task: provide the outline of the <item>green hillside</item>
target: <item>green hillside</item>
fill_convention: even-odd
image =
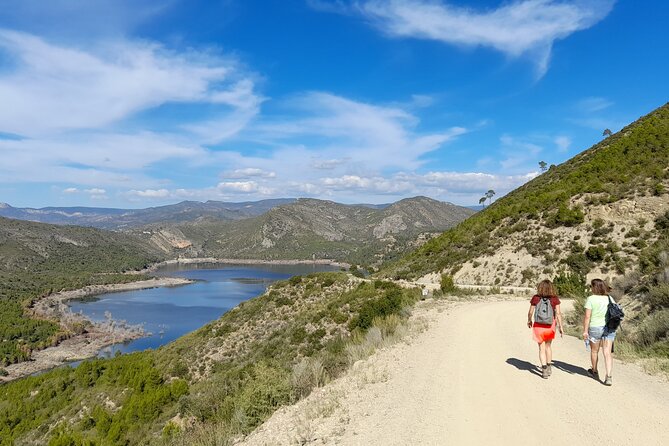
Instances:
[[[433,272],[445,271],[455,275],[465,262],[479,262],[495,254],[500,247],[517,235],[515,250],[525,250],[555,271],[561,266],[580,273],[586,273],[598,265],[602,270],[617,270],[618,274],[633,266],[644,246],[658,237],[648,217],[643,223],[632,219],[624,230],[637,229],[628,233],[629,246],[616,246],[608,236],[615,228],[603,219],[598,219],[589,213],[593,208],[605,206],[626,200],[633,202],[643,197],[658,197],[657,203],[667,202],[667,191],[669,183],[669,104],[663,106],[559,166],[551,166],[546,172],[495,202],[483,211],[466,220],[385,269],[385,275],[400,278],[415,278]],[[570,240],[555,240],[558,235],[568,235],[560,228],[575,228],[582,231]],[[511,284],[501,271],[494,283]]]
[[[153,247],[137,238],[126,235],[89,228],[52,225],[0,218],[0,366],[28,359],[32,350],[46,347],[69,335],[53,322],[28,318],[26,310],[34,299],[49,293],[66,289],[76,289],[90,284],[115,283],[136,280],[142,276],[121,274],[126,271],[139,270],[161,258]]]
[[[317,386],[338,375],[353,362],[366,356],[377,346],[403,329],[403,309],[419,299],[418,289],[408,290],[388,282],[358,282],[341,273],[321,273],[277,283],[265,294],[245,302],[216,321],[155,351],[140,352],[105,360],[99,359],[86,361],[75,369],[62,368],[0,386],[0,445],[23,444],[73,445],[164,444],[219,444],[241,433],[249,432],[280,406],[296,401]],[[184,424],[193,426],[186,432],[181,431]]]

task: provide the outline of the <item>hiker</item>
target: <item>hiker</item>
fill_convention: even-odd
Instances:
[[[530,307],[528,313],[528,317],[527,326],[532,329],[532,335],[534,340],[538,343],[539,349],[539,355],[542,371],[542,378],[547,379],[552,373],[552,341],[555,337],[557,323],[561,336],[563,335],[563,327],[560,309],[560,300],[557,295],[557,291],[553,283],[549,280],[542,280],[537,287],[537,292],[530,301]]]
[[[585,315],[583,329],[583,337],[587,344],[589,342],[592,368],[588,369],[588,374],[599,381],[598,366],[598,355],[600,348],[602,349],[605,363],[606,376],[604,384],[608,386],[612,386],[612,347],[616,334],[615,330],[607,329],[606,316],[609,300],[614,301],[609,295],[611,289],[602,279],[593,279],[590,284],[592,293],[587,299],[585,305]]]

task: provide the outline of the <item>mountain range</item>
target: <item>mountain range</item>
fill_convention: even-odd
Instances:
[[[381,208],[362,205],[344,205],[329,201],[312,199],[299,199],[291,203],[274,207],[262,215],[242,220],[228,221],[206,218],[182,224],[168,224],[162,223],[143,227],[133,232],[139,236],[143,236],[168,253],[190,257],[204,257],[266,259],[331,259],[356,263],[379,264],[402,253],[474,214],[470,209],[423,197],[402,200]]]
[[[277,206],[294,202],[296,199],[271,199],[252,202],[186,201],[175,204],[143,209],[128,209],[76,207],[17,208],[5,203],[0,203],[0,216],[8,218],[63,225],[89,226],[103,229],[118,230],[156,223],[181,223],[196,220],[200,218],[213,218],[223,220],[237,220],[257,216]]]

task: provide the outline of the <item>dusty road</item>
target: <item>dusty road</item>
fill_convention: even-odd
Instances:
[[[303,402],[279,412],[247,440],[247,444],[438,445],[506,445],[555,444],[669,445],[669,384],[660,378],[644,374],[637,366],[616,361],[613,372],[614,386],[608,387],[586,376],[589,359],[582,341],[568,336],[554,340],[554,373],[548,380],[542,379],[536,366],[538,359],[537,348],[526,325],[527,302],[464,303],[456,307],[421,310],[430,321],[428,329],[413,339],[410,344],[399,344],[380,351],[348,374],[314,393]]]

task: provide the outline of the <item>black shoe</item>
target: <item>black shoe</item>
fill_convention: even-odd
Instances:
[[[593,371],[591,368],[587,370],[588,375],[594,379],[599,379],[598,373],[597,371]]]

